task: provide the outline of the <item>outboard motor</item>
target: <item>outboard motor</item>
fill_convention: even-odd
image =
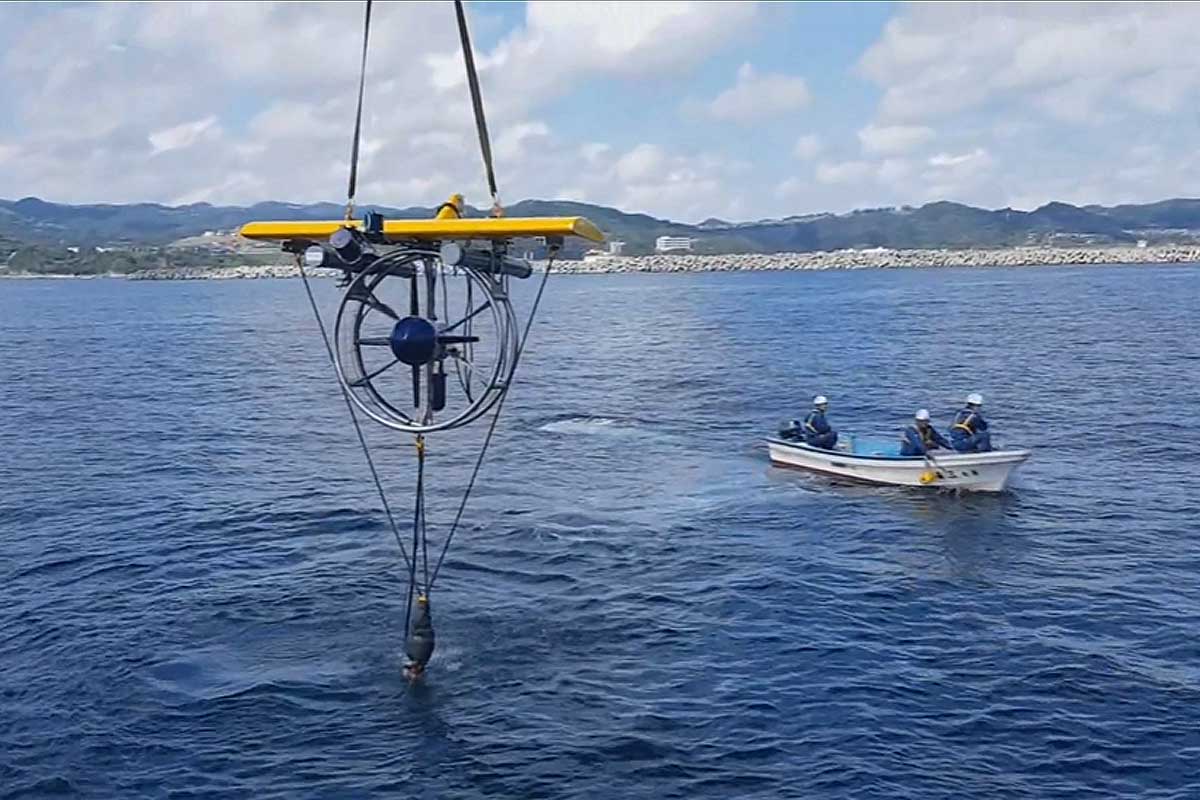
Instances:
[[[779,431],[780,438],[791,441],[802,439],[802,424],[797,420],[788,420],[781,425]]]

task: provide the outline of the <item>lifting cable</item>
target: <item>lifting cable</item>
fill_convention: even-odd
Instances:
[[[338,384],[346,404],[361,447],[383,506],[406,566],[411,573],[415,567],[416,551],[410,561],[371,454],[348,392],[344,384],[338,379]],[[311,307],[331,363],[334,367],[336,377],[336,363],[334,353],[305,270],[302,255],[297,255],[297,264]]]
[[[549,276],[553,267],[554,254],[552,250],[530,312],[514,358],[514,362],[510,377],[502,391],[488,431],[461,501],[431,577],[427,582],[427,591],[432,588],[432,582],[436,580],[448,551],[452,539],[459,525],[482,465],[497,425],[504,404],[516,375],[516,370],[523,352]]]

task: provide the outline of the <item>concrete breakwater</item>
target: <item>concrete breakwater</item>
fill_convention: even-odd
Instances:
[[[1046,266],[1067,265],[1200,263],[1200,245],[1169,245],[1148,247],[1023,247],[1000,249],[917,249],[909,250],[873,249],[764,254],[705,255],[673,254],[639,256],[591,256],[580,261],[560,260],[554,265],[557,272],[573,274],[599,274],[637,272],[664,273],[741,271],[782,271],[905,268]],[[141,280],[238,279],[299,277],[299,272],[293,264],[244,266],[213,269],[188,268],[151,270],[130,274],[127,278]],[[309,271],[310,276],[325,278],[341,276],[340,270],[322,268]],[[544,262],[535,262],[535,268],[544,269]]]
[[[560,262],[555,269],[576,273],[743,271],[772,271],[906,268],[1039,266],[1105,264],[1200,263],[1200,246],[1179,246],[1078,248],[1024,247],[1000,249],[918,249],[908,250],[872,249],[763,254],[707,255],[593,256],[579,262]]]

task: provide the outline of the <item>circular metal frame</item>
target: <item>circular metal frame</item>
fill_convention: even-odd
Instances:
[[[434,420],[428,401],[432,387],[426,382],[421,412],[412,414],[400,410],[374,386],[363,362],[360,338],[362,323],[372,307],[361,298],[374,295],[374,291],[387,277],[399,277],[396,271],[406,267],[438,270],[438,279],[445,280],[448,270],[437,251],[412,247],[402,247],[382,256],[355,277],[346,289],[339,306],[334,328],[335,366],[339,380],[354,404],[376,422],[395,430],[417,434],[453,429],[472,422],[493,407],[506,390],[515,367],[519,327],[508,296],[504,278],[482,272],[465,265],[455,267],[488,301],[496,338],[494,362],[482,391],[454,414],[442,420]],[[353,360],[351,364],[344,364],[343,337],[346,330],[352,335],[349,344]],[[355,368],[361,378],[348,379],[347,367]]]

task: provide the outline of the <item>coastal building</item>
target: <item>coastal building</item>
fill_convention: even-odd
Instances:
[[[622,255],[624,249],[625,243],[624,241],[613,240],[609,242],[608,254],[616,256]]]
[[[689,237],[682,237],[662,236],[657,238],[655,246],[656,252],[663,253],[669,252],[688,251],[692,251],[693,240]]]

